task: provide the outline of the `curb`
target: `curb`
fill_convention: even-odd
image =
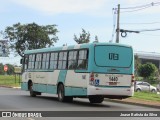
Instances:
[[[13,87],[11,88],[17,89],[21,89],[21,87]]]
[[[2,85],[0,87],[11,88],[12,88],[14,87]]]
[[[160,105],[157,105],[147,104],[135,102],[124,101],[120,100],[106,99],[105,100],[105,101],[109,101],[112,102],[125,104],[136,105],[147,107],[156,108],[160,109]]]
[[[1,85],[0,87],[9,88],[20,89],[22,87],[17,87],[5,86]]]

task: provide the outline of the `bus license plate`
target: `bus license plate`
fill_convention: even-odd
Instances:
[[[116,85],[117,85],[118,81],[118,76],[109,76],[109,85],[113,86]]]

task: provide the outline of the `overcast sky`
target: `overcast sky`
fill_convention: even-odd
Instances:
[[[91,35],[91,42],[93,42],[96,34],[100,42],[108,42],[110,41],[115,42],[115,36],[116,38],[115,32],[114,25],[116,25],[116,17],[117,15],[113,9],[113,8],[117,8],[117,5],[120,4],[120,8],[122,8],[120,14],[120,28],[130,30],[151,30],[160,29],[160,0],[100,0],[1,0],[0,7],[0,30],[4,30],[7,26],[11,26],[16,23],[20,22],[22,24],[26,24],[35,22],[40,25],[47,25],[56,24],[59,31],[58,35],[59,41],[54,46],[62,46],[63,44],[72,45],[76,44],[73,39],[74,34],[79,35],[84,27],[85,31],[89,31]],[[120,43],[127,44],[133,46],[134,50],[138,51],[155,52],[160,53],[160,31],[150,31],[148,32],[140,32],[139,34],[133,33],[128,33],[126,38],[120,37]],[[114,34],[114,37],[111,35]]]

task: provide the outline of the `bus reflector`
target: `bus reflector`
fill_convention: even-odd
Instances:
[[[135,76],[133,75],[132,74],[131,85],[132,86],[134,86],[135,78],[134,80]]]
[[[94,81],[94,78],[90,78],[91,81]]]

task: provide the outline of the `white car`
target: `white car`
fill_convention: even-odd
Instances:
[[[151,85],[147,82],[140,81],[136,81],[135,88],[135,90],[136,92],[145,91],[157,92],[157,88]]]
[[[157,91],[159,91],[160,93],[160,83],[158,84],[157,85]]]

